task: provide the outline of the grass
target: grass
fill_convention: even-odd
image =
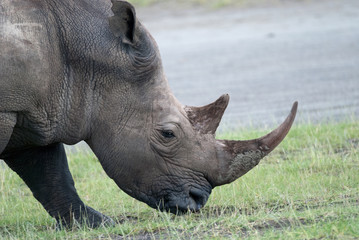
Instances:
[[[121,192],[105,174],[95,157],[90,154],[73,154],[69,156],[69,163],[80,195],[86,203],[98,210],[114,218],[119,224],[115,227],[105,227],[93,230],[84,227],[70,231],[56,231],[54,221],[36,201],[29,190],[18,176],[6,167],[0,167],[0,239],[107,239],[146,238],[179,239],[195,238],[202,239],[242,238],[255,239],[355,239],[359,237],[359,120],[353,119],[344,122],[315,125],[311,124],[295,125],[283,143],[254,169],[234,183],[214,189],[207,205],[198,213],[190,213],[180,216],[159,212],[132,198]],[[257,137],[269,130],[240,129],[233,132],[221,134],[221,138],[243,139]]]

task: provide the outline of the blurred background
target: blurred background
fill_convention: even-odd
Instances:
[[[137,10],[137,16],[157,41],[162,57],[164,68],[172,90],[182,104],[199,106],[207,104],[217,99],[221,94],[228,93],[231,98],[220,129],[251,125],[256,126],[271,127],[285,119],[294,101],[299,101],[298,122],[318,122],[347,119],[354,116],[359,116],[359,0],[276,0],[186,0],[131,0]]]

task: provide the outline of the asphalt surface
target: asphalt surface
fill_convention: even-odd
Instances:
[[[260,126],[265,125],[270,126],[282,121],[288,113],[293,102],[298,100],[299,107],[297,122],[321,122],[331,120],[342,120],[352,116],[359,117],[359,0],[323,0],[321,1],[288,1],[267,6],[247,8],[234,7],[217,10],[209,9],[171,6],[167,7],[160,5],[138,10],[137,15],[154,37],[159,45],[165,71],[172,89],[176,96],[183,104],[200,106],[210,103],[224,93],[230,93],[231,100],[223,119],[222,128],[251,125]]]

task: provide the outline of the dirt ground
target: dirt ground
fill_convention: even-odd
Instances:
[[[137,9],[137,16],[149,30],[156,40],[160,49],[166,74],[173,92],[182,103],[188,105],[204,105],[214,100],[224,93],[230,93],[231,100],[223,120],[222,128],[249,125],[261,126],[267,124],[271,125],[284,119],[294,101],[299,100],[299,109],[297,121],[309,121],[314,122],[332,120],[341,120],[353,115],[359,116],[359,0],[324,0],[322,1],[282,1],[264,6],[214,9],[180,5],[162,4]]]

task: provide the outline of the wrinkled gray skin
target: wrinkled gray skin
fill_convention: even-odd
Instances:
[[[113,224],[112,220],[84,204],[77,194],[67,163],[66,155],[62,144],[74,144],[84,139],[97,156],[108,176],[112,178],[120,188],[130,195],[154,208],[175,213],[188,210],[197,211],[205,204],[213,188],[233,181],[258,164],[259,160],[275,148],[286,135],[294,119],[297,106],[295,102],[290,114],[283,124],[271,133],[259,139],[244,141],[215,140],[214,134],[230,98],[225,94],[212,104],[199,108],[181,105],[172,94],[163,71],[160,56],[155,41],[137,19],[132,5],[119,0],[108,1],[90,0],[1,0],[0,8],[0,156],[28,185],[36,198],[59,223],[67,226],[76,221],[96,227],[104,223]]]

